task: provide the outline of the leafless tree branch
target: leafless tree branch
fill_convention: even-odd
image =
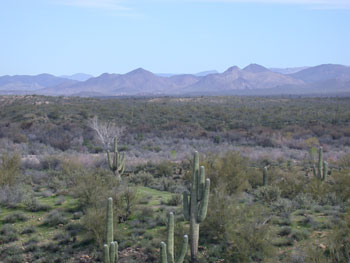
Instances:
[[[113,142],[114,137],[120,138],[123,134],[125,131],[125,127],[121,126],[117,126],[116,124],[112,122],[108,122],[98,121],[98,117],[96,116],[94,117],[88,121],[88,126],[96,132],[98,140],[99,140],[105,149],[109,149],[110,146]]]

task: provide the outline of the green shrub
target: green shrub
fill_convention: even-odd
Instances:
[[[312,196],[310,194],[306,193],[300,193],[294,198],[293,202],[294,206],[298,209],[311,209],[316,203]]]
[[[3,153],[0,160],[1,161],[0,168],[0,187],[5,185],[9,185],[10,186],[14,184],[17,177],[20,175],[21,171],[21,160],[19,155],[17,154],[10,155],[7,153]]]
[[[65,196],[61,195],[59,196],[58,197],[56,201],[55,200],[55,205],[58,206],[62,205],[65,201]]]
[[[284,198],[280,198],[275,201],[276,202],[271,203],[271,208],[276,212],[279,214],[290,214],[293,210],[293,206],[292,202],[288,199]]]
[[[5,206],[9,208],[15,208],[23,201],[29,199],[32,194],[32,190],[30,186],[27,186],[23,184],[16,184],[11,186],[7,185],[0,187],[0,203]]]
[[[5,223],[11,223],[22,222],[28,220],[28,219],[24,213],[22,212],[15,212],[13,213],[8,215],[4,217],[2,221]]]
[[[9,256],[6,258],[6,262],[11,263],[21,263],[23,262],[23,258],[22,254],[18,254],[16,255]]]
[[[277,247],[292,246],[293,244],[293,240],[289,237],[285,236],[283,237],[277,238],[272,241],[272,244]]]
[[[88,232],[89,236],[101,247],[103,246],[106,228],[104,223],[100,223],[106,221],[106,206],[101,203],[100,204],[100,205],[96,207],[95,206],[87,208],[84,216],[81,220],[81,222],[83,226]],[[114,220],[114,230],[115,232],[118,228],[117,224],[117,220]]]
[[[222,246],[222,250],[221,257],[225,259],[225,262],[262,262],[268,258],[273,258],[274,250],[268,238],[270,229],[268,224],[265,223],[269,216],[270,212],[260,205],[240,205],[235,202],[233,197],[228,195],[222,188],[216,188],[212,193],[210,199],[207,218],[201,225],[201,237],[210,247],[213,243]]]
[[[28,226],[23,229],[21,233],[22,234],[31,234],[36,232],[36,230],[35,226],[31,225],[32,226]]]
[[[60,224],[66,224],[68,221],[68,219],[64,217],[64,216],[61,212],[57,210],[53,210],[47,215],[42,224],[46,226],[54,226],[54,227],[59,225]]]
[[[245,190],[250,188],[249,179],[252,173],[253,174],[252,170],[248,166],[248,159],[243,157],[237,152],[227,152],[221,157],[217,155],[211,155],[201,161],[200,165],[204,166],[206,170],[206,174],[210,180],[211,184],[211,189],[214,189],[220,185],[225,187],[228,194],[239,193]]]
[[[72,223],[68,224],[65,228],[65,229],[69,234],[70,236],[75,237],[80,233],[84,231],[85,229],[85,227],[80,223]]]
[[[15,245],[10,245],[12,246],[4,247],[3,251],[2,249],[2,254],[6,256],[12,256],[17,255],[22,253],[22,251],[19,246]]]
[[[348,171],[344,170],[342,171],[334,172],[333,175],[334,183],[332,186],[332,192],[334,192],[339,200],[343,202],[350,200],[350,175]]]
[[[173,170],[174,164],[172,162],[168,161],[163,161],[156,165],[155,164],[155,169],[154,173],[153,173],[155,177],[171,177],[173,174]]]
[[[292,223],[290,217],[273,217],[271,221],[271,223],[281,226],[290,226]]]
[[[4,226],[0,229],[0,244],[3,243],[9,243],[18,240],[18,234],[17,230],[11,225],[7,224],[6,225],[2,225]]]
[[[291,234],[292,230],[291,227],[283,227],[278,233],[278,235],[283,236],[289,236],[287,235]]]
[[[179,194],[173,194],[170,199],[166,202],[167,205],[172,206],[177,206],[181,204],[182,202],[182,196]]]
[[[344,155],[338,160],[337,165],[345,169],[349,169],[350,167],[350,154],[346,154]]]
[[[301,177],[291,173],[289,173],[284,175],[283,180],[281,180],[276,184],[279,188],[281,191],[281,197],[289,199],[293,199],[300,193],[304,192],[304,188],[307,183],[305,176]]]
[[[295,229],[292,231],[291,238],[294,240],[299,241],[303,240],[308,239],[309,235],[310,237],[310,232],[306,230],[300,229]]]
[[[148,221],[148,220],[153,218],[154,214],[154,210],[150,207],[143,207],[140,211],[140,212],[137,218],[141,221],[139,222],[143,222],[143,223]]]
[[[271,204],[279,200],[281,193],[280,189],[276,186],[263,186],[261,187],[260,187],[254,191],[254,195],[257,201],[268,204]]]
[[[129,182],[134,184],[137,185],[142,185],[148,187],[154,183],[154,179],[152,175],[149,173],[142,171],[140,173],[134,174],[129,177]]]
[[[308,215],[306,216],[301,220],[297,223],[301,226],[309,228],[316,228],[317,224],[317,223],[312,216]]]
[[[350,256],[350,238],[349,240],[350,232],[350,215],[348,214],[347,214],[342,217],[342,220],[330,234],[327,241],[327,251],[332,262],[338,263],[343,262],[349,262]]]
[[[122,185],[119,187],[110,195],[113,199],[114,205],[119,223],[121,223],[127,221],[134,212],[136,208],[138,201],[137,191],[133,188],[129,187],[126,185]]]
[[[33,252],[37,250],[38,248],[38,243],[39,243],[38,239],[34,238],[33,238],[29,240],[25,243],[25,252]]]
[[[39,202],[38,199],[32,196],[32,197],[26,200],[25,199],[25,203],[26,209],[32,212],[48,211],[52,208],[49,205],[45,204]]]
[[[119,184],[118,180],[113,176],[109,175],[105,170],[95,169],[90,170],[84,170],[81,172],[73,173],[75,184],[71,186],[71,191],[74,197],[78,198],[80,206],[84,208],[95,206],[99,206],[103,200],[107,200],[108,197],[112,196]]]
[[[315,200],[319,200],[323,198],[325,196],[332,191],[331,185],[328,183],[320,180],[316,178],[312,178],[305,186],[304,189],[304,193],[308,194]]]

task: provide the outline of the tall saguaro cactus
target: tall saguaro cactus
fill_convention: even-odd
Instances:
[[[210,179],[205,179],[205,170],[203,166],[199,167],[199,159],[197,150],[194,154],[193,167],[192,181],[190,195],[190,197],[187,192],[184,192],[183,197],[183,204],[184,216],[186,220],[190,221],[190,238],[191,258],[191,262],[193,263],[197,261],[198,250],[199,234],[199,224],[204,221],[206,217],[209,198],[210,184]]]
[[[313,166],[313,173],[315,177],[323,181],[326,177],[328,173],[328,164],[327,162],[323,160],[323,148],[321,145],[319,148],[318,155],[317,169],[315,163]]]
[[[113,227],[113,199],[109,197],[108,202],[107,209],[106,230],[106,240],[107,244],[104,244],[104,263],[117,263],[118,261],[118,244],[115,240],[114,242],[113,232],[114,234]]]
[[[188,236],[184,235],[182,246],[179,257],[175,262],[174,249],[174,226],[175,224],[174,219],[174,215],[171,211],[169,214],[168,220],[167,237],[167,244],[166,244],[162,241],[160,245],[161,250],[160,257],[160,262],[163,263],[183,263],[186,255],[188,244]]]
[[[107,154],[110,171],[111,169],[115,175],[119,180],[121,175],[124,171],[125,167],[125,157],[124,153],[120,154],[118,151],[117,146],[117,137],[115,137],[114,140],[114,153],[113,157],[112,157],[110,152],[107,149]]]

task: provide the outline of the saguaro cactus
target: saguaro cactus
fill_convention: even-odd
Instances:
[[[268,174],[267,167],[266,165],[263,169],[263,186],[267,186],[268,184]]]
[[[190,221],[190,238],[191,258],[191,262],[193,263],[197,261],[198,248],[199,236],[199,225],[206,217],[209,198],[210,184],[210,179],[205,179],[205,170],[203,166],[199,167],[199,160],[198,153],[197,150],[194,154],[193,169],[190,197],[187,192],[184,192],[183,197],[183,208],[184,216],[186,220]]]
[[[114,242],[113,232],[114,234],[113,227],[113,202],[112,198],[109,198],[108,201],[107,209],[106,230],[106,240],[107,244],[104,244],[104,263],[117,263],[118,261],[118,244],[115,240]]]
[[[161,242],[160,247],[161,248],[160,261],[162,263],[183,263],[187,251],[188,243],[188,236],[184,235],[182,246],[179,257],[175,262],[174,249],[174,226],[175,224],[174,219],[174,215],[171,211],[169,214],[168,220],[167,237],[167,245],[163,242]]]
[[[323,148],[321,145],[319,148],[318,155],[317,169],[315,164],[313,164],[313,173],[315,177],[323,181],[326,177],[328,173],[328,164],[327,162],[323,160]]]
[[[115,137],[114,140],[114,153],[113,157],[112,157],[110,152],[107,149],[107,154],[109,166],[112,171],[117,178],[120,178],[121,174],[124,172],[125,166],[125,157],[124,153],[120,154],[118,151],[117,146],[117,137]]]

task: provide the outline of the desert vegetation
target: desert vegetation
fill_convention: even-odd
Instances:
[[[169,262],[279,262],[283,263],[348,262],[350,256],[350,98],[247,97],[153,98],[78,98],[31,96],[2,96],[0,103],[0,262]]]

